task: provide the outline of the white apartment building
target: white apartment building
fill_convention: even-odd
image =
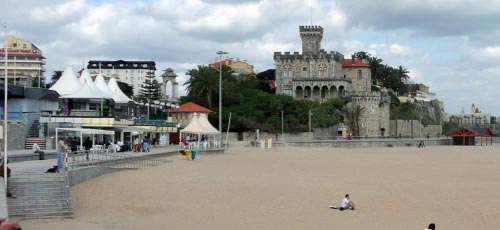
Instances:
[[[103,75],[108,76],[116,75],[120,78],[117,80],[126,83],[133,87],[134,96],[137,96],[141,87],[141,84],[145,81],[147,73],[152,71],[154,75],[156,69],[154,61],[127,61],[121,60],[113,61],[91,60],[88,63],[87,69],[89,70],[90,74],[98,74],[101,69]]]

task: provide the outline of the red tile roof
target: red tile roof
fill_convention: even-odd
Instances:
[[[354,63],[352,63],[352,59],[344,59],[343,67],[346,68],[368,68],[370,67],[369,64],[364,63],[360,60],[355,59]]]
[[[175,113],[188,113],[197,112],[204,113],[208,113],[212,112],[212,111],[204,107],[194,103],[190,102],[189,102],[182,105],[177,109],[171,109],[170,112]]]

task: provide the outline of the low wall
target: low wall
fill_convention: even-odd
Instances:
[[[437,145],[446,145],[446,139],[432,139],[428,140],[412,139],[379,139],[377,140],[359,140],[337,141],[312,141],[292,142],[288,142],[285,144],[286,146],[301,147],[326,147],[349,148],[356,148],[379,147],[416,147],[420,141],[424,141],[426,146]]]
[[[0,199],[0,217],[7,218],[8,216],[7,198],[6,196],[5,185],[3,181],[1,183],[0,181],[0,194],[1,192]],[[3,180],[3,178],[1,179]]]

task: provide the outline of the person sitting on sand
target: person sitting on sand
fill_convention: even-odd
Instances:
[[[434,223],[430,223],[426,229],[424,230],[435,230],[435,224]]]
[[[339,209],[341,211],[348,209],[355,210],[355,208],[354,204],[350,199],[349,194],[346,194],[344,199],[342,200],[341,205],[340,207],[330,206],[330,208],[335,209]]]

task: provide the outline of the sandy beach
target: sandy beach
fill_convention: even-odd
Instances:
[[[421,149],[416,147],[347,149],[331,148],[295,148],[287,147],[264,150],[252,148],[231,148],[224,154],[201,155],[194,161],[184,160],[181,155],[168,157],[174,162],[150,168],[124,171],[99,177],[73,187],[71,193],[75,216],[74,220],[37,220],[21,221],[22,229],[74,229],[216,229],[220,230],[249,229],[357,229],[364,230],[375,229],[388,230],[415,229],[422,230],[431,222],[436,223],[437,229],[483,229],[499,229],[500,222],[500,147],[494,146],[431,146]],[[340,211],[327,208],[333,204],[338,205],[347,192],[359,209],[354,211]]]

